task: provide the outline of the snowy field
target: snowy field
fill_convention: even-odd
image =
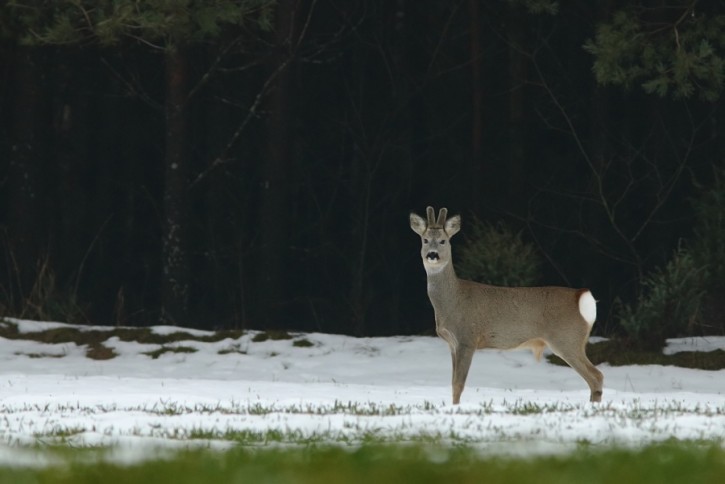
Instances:
[[[159,349],[159,345],[124,342],[114,337],[103,343],[119,355],[103,362],[85,357],[86,348],[73,343],[55,344],[0,338],[0,465],[17,464],[27,459],[37,463],[37,448],[55,444],[77,447],[110,446],[124,460],[149,456],[149,449],[160,450],[191,446],[272,445],[322,443],[354,445],[368,441],[416,441],[478,446],[483,452],[525,454],[566,452],[580,444],[640,446],[672,438],[725,443],[725,371],[707,371],[658,366],[600,367],[606,377],[602,404],[588,403],[589,389],[573,369],[536,361],[529,351],[479,351],[474,358],[461,406],[450,405],[450,357],[444,341],[430,337],[355,338],[323,334],[295,334],[288,340],[253,342],[254,331],[240,338],[215,342],[181,341],[164,346],[194,348],[195,352],[165,353],[155,359],[145,353]],[[725,349],[724,337],[671,340],[666,352]],[[64,325],[8,319],[0,324],[15,324],[22,334]],[[181,328],[157,327],[153,331],[166,334]]]

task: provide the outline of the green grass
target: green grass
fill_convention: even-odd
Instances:
[[[415,445],[385,445],[375,444],[346,448],[309,445],[304,447],[236,447],[228,451],[186,450],[165,457],[134,464],[115,464],[104,458],[104,451],[94,450],[74,451],[67,449],[47,450],[60,460],[57,464],[38,469],[10,468],[0,469],[0,483],[63,483],[86,484],[103,482],[104,484],[173,482],[177,484],[206,482],[241,483],[351,483],[460,483],[496,483],[617,484],[633,482],[638,484],[680,482],[691,484],[722,482],[725,477],[725,452],[722,447],[692,443],[667,442],[650,446],[640,450],[602,449],[584,445],[566,456],[544,456],[524,458],[487,456],[474,448]]]
[[[652,405],[634,401],[624,406],[615,402],[607,402],[600,404],[556,402],[541,404],[517,399],[500,404],[484,403],[474,407],[454,408],[427,401],[420,404],[403,406],[339,401],[323,406],[304,404],[276,405],[233,403],[229,405],[188,405],[161,401],[154,404],[122,409],[139,415],[141,421],[147,420],[141,415],[165,417],[213,415],[217,418],[190,427],[159,424],[150,430],[143,425],[124,432],[126,436],[161,439],[180,443],[196,441],[200,446],[209,441],[257,448],[273,444],[283,446],[335,445],[345,447],[373,444],[438,445],[452,448],[472,445],[498,449],[513,446],[525,447],[538,444],[538,432],[512,435],[497,422],[510,421],[510,417],[527,418],[553,414],[565,428],[567,420],[590,421],[593,428],[610,423],[616,427],[643,430],[655,441],[668,438],[670,434],[666,428],[653,428],[658,420],[685,422],[725,415],[725,406],[699,405],[691,406],[676,400]],[[250,421],[257,417],[266,417],[267,422],[283,421],[288,414],[311,419],[327,415],[334,419],[352,417],[393,417],[372,426],[367,418],[348,418],[345,425],[309,431],[295,426],[272,426],[265,428],[234,425],[228,422]],[[91,422],[84,426],[73,423],[57,425],[34,434],[36,442],[47,444],[70,444],[76,449],[92,449],[93,443],[84,442],[84,434],[106,431]],[[0,405],[0,413],[6,418],[16,419],[28,412],[41,412],[45,414],[78,414],[88,416],[99,416],[120,410],[116,405],[27,405],[20,408]],[[412,428],[406,417],[424,414],[437,419],[464,417],[460,424],[431,429],[419,424]],[[607,439],[596,438],[598,448],[620,445],[628,440],[613,434]],[[700,440],[700,444],[723,445],[725,440],[716,433]],[[479,435],[469,430],[479,422],[494,428]],[[590,441],[582,436],[579,445]],[[238,419],[226,419],[225,416],[238,416]],[[78,437],[69,443],[69,437]]]

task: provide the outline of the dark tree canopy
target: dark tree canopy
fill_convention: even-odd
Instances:
[[[667,267],[703,273],[696,253],[721,247],[717,212],[725,133],[721,128],[725,43],[725,2],[686,0],[567,2],[547,0],[275,0],[10,0],[0,10],[0,116],[0,315],[110,324],[149,325],[160,321],[205,328],[257,327],[365,334],[430,333],[433,323],[415,237],[407,226],[407,214],[433,204],[463,215],[463,237],[453,245],[457,253],[491,257],[491,250],[475,248],[473,220],[513,237],[532,257],[517,259],[507,250],[494,267],[535,259],[537,283],[590,287],[600,303],[598,333],[617,333],[637,302],[649,309],[657,280],[672,281]],[[717,298],[704,296],[693,310],[717,331]]]

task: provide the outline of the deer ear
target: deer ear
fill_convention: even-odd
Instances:
[[[427,223],[423,218],[418,215],[414,213],[410,213],[410,226],[413,231],[422,236],[425,231],[427,227]]]
[[[445,230],[449,238],[459,232],[461,228],[461,219],[460,215],[456,215],[446,220],[445,225]]]

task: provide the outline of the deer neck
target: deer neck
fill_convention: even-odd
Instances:
[[[447,265],[438,272],[427,272],[427,290],[430,300],[433,305],[436,312],[444,311],[447,306],[456,304],[459,282],[453,267],[452,260]]]

